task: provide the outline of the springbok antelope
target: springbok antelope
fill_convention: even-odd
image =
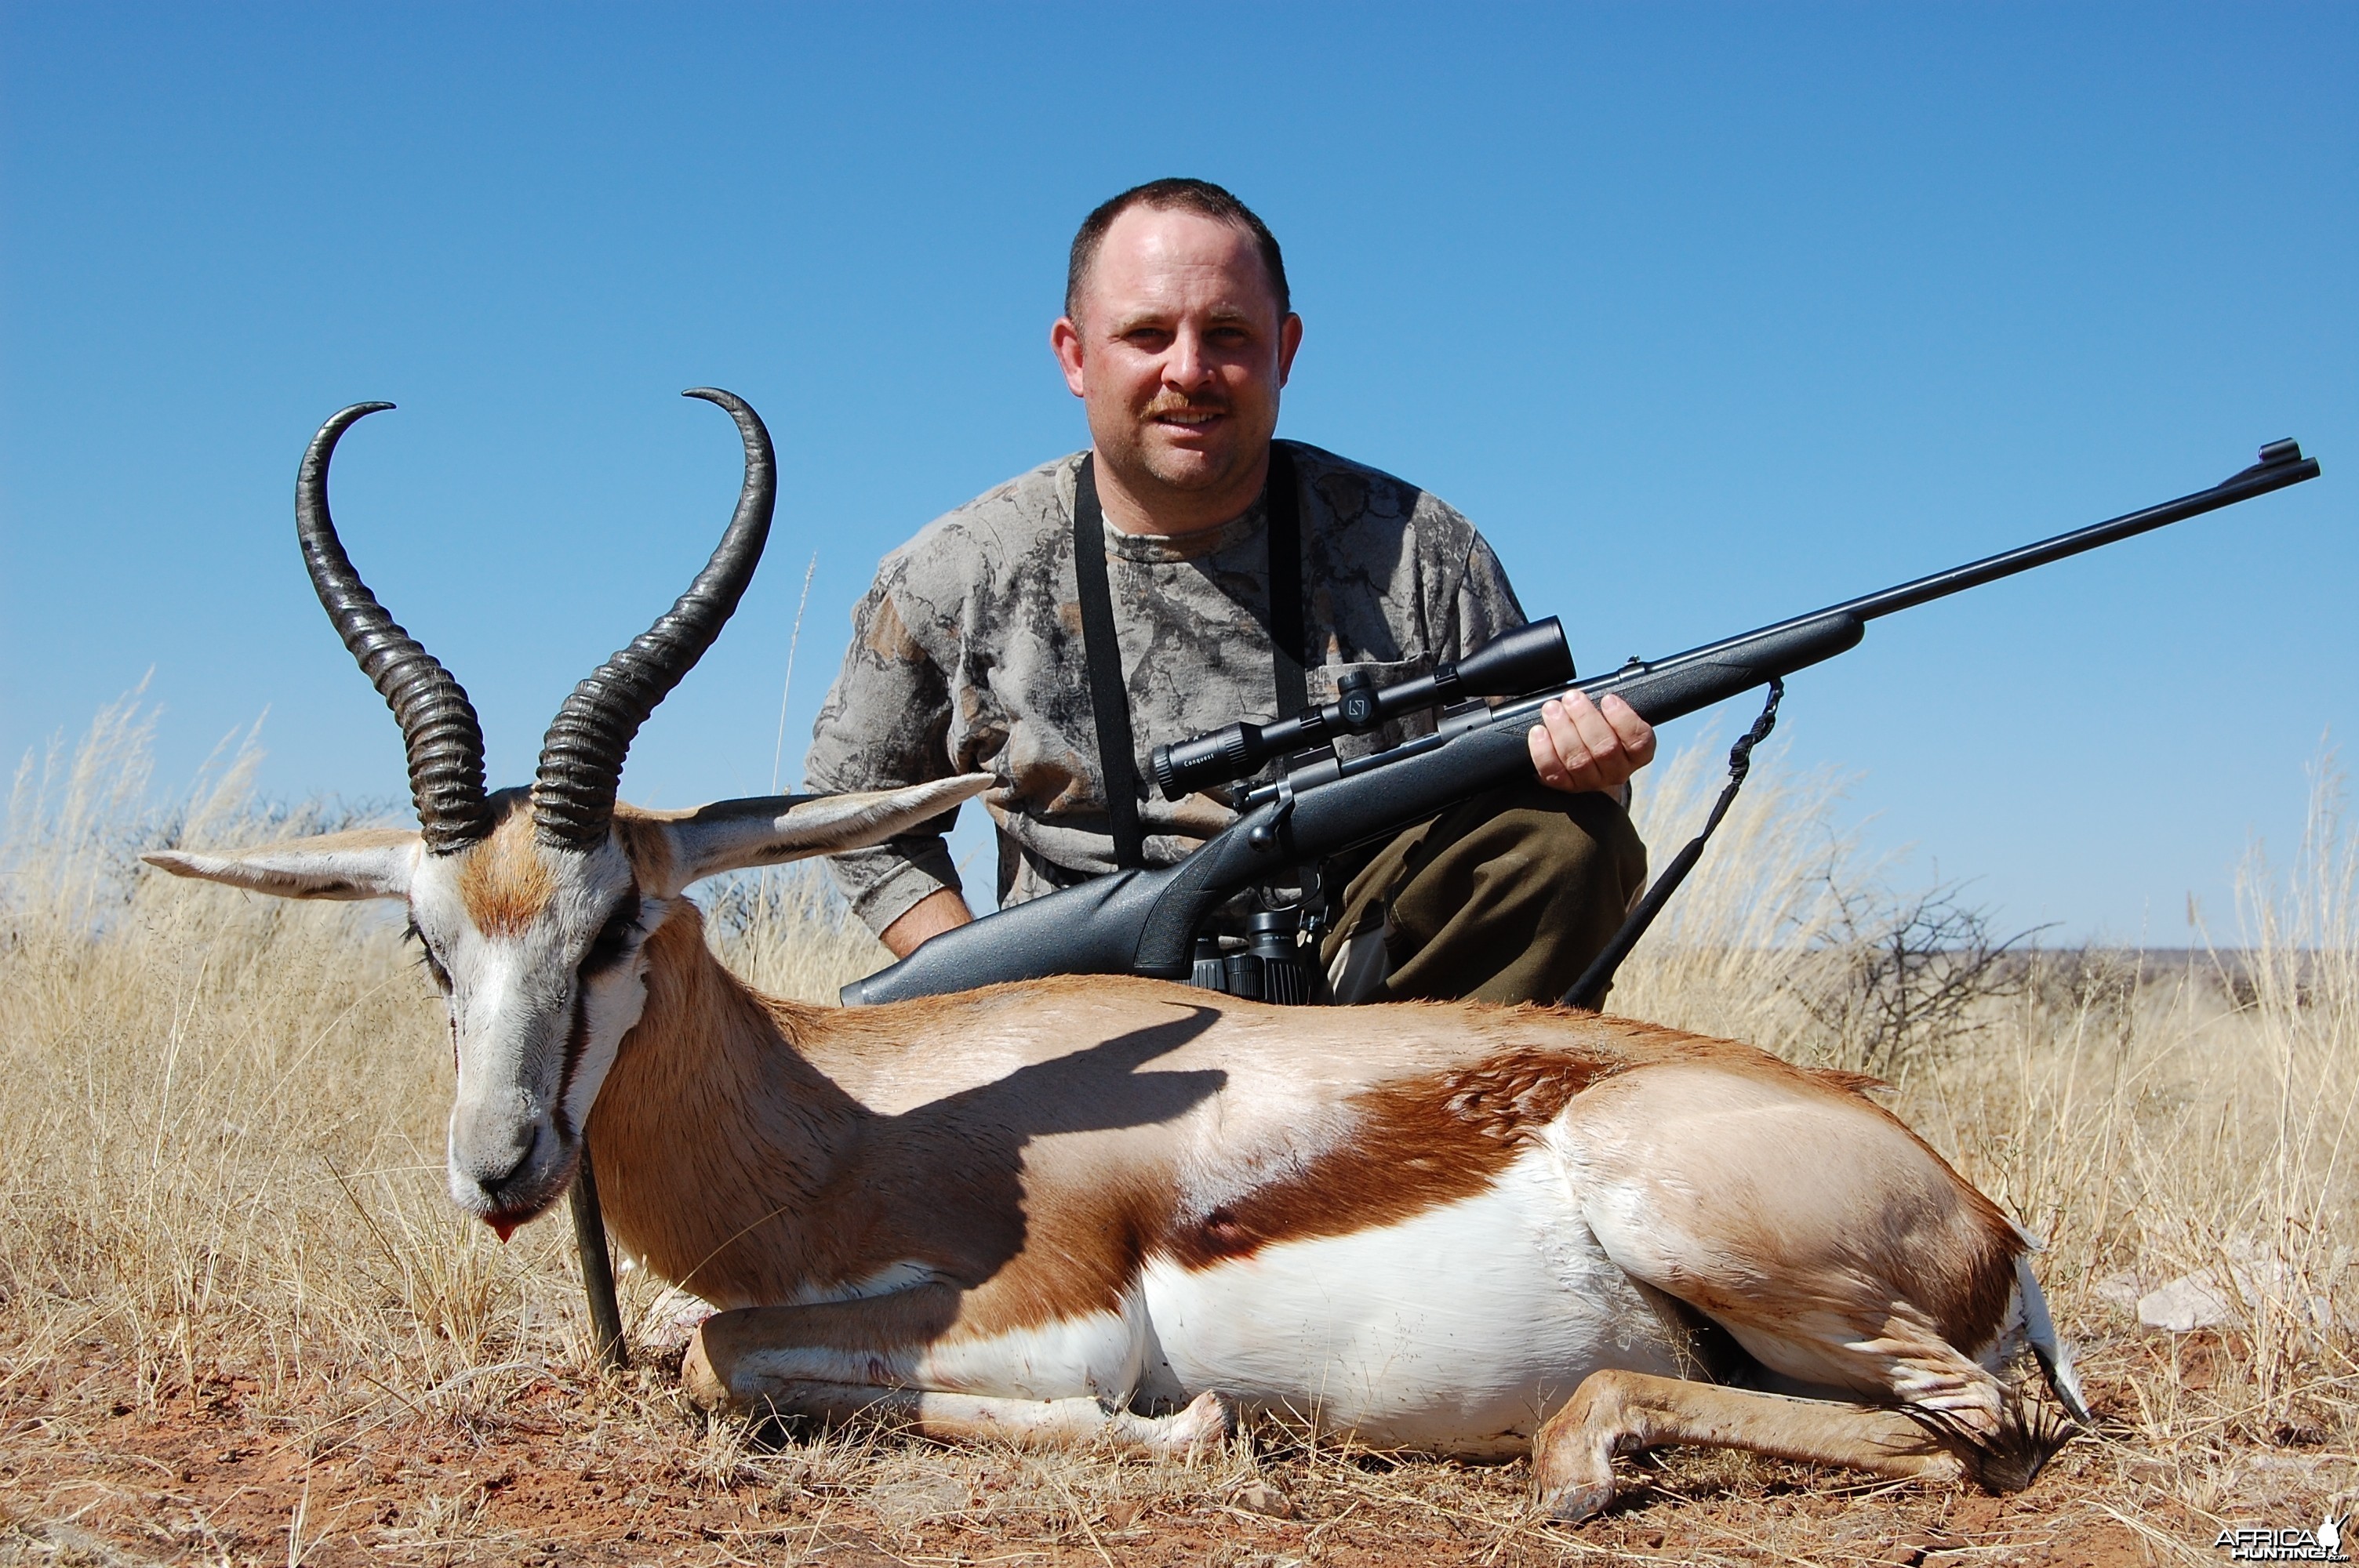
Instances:
[[[2066,1430],[2033,1402],[2026,1349],[2074,1416],[2087,1416],[2015,1225],[1851,1078],[1802,1070],[1747,1046],[1561,1009],[1449,1004],[1278,1009],[1165,982],[1067,979],[859,1011],[806,1006],[754,993],[715,961],[686,890],[702,877],[879,842],[992,785],[984,775],[845,796],[745,799],[666,814],[615,804],[621,767],[637,727],[715,638],[756,565],[776,495],[769,438],[742,400],[704,389],[738,424],[746,459],[741,503],[710,563],[670,612],[575,688],[550,727],[531,789],[485,793],[480,728],[461,686],[382,610],[350,566],[326,503],[331,452],[371,403],[336,414],[311,442],[298,477],[298,535],[317,590],[341,634],[401,721],[420,829],[350,832],[234,852],[150,854],[163,870],[285,897],[402,899],[447,1008],[458,1069],[447,1171],[454,1202],[505,1234],[552,1205],[594,1136],[613,1234],[645,1266],[719,1307],[690,1345],[683,1379],[707,1407],[832,1418],[882,1407],[929,1434],[1183,1450],[1232,1431],[1240,1411],[1283,1408],[1374,1444],[1484,1456],[1533,1451],[1539,1504],[1562,1519],[1587,1518],[1612,1498],[1614,1455],[1657,1444],[1711,1444],[1903,1476],[2023,1485]]]

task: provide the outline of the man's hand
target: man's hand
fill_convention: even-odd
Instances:
[[[1621,697],[1608,694],[1602,708],[1582,693],[1576,692],[1544,704],[1540,723],[1531,728],[1527,739],[1537,775],[1549,787],[1569,793],[1596,791],[1619,792],[1636,771],[1652,760],[1656,751],[1655,730]]]
[[[971,923],[973,917],[959,891],[941,887],[915,904],[886,928],[879,938],[897,958],[905,957],[932,936]]]

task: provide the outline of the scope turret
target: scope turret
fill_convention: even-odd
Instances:
[[[1368,732],[1405,714],[1468,698],[1518,696],[1544,687],[1569,684],[1575,676],[1573,663],[1559,619],[1552,617],[1503,633],[1461,660],[1440,664],[1432,674],[1379,690],[1360,671],[1343,677],[1337,701],[1265,726],[1243,721],[1175,743],[1156,746],[1151,755],[1152,774],[1166,799],[1175,801],[1210,786],[1253,776],[1275,758],[1319,745],[1340,735]]]

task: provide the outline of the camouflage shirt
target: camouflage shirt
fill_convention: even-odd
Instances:
[[[964,772],[993,772],[1000,785],[980,797],[1000,831],[1000,902],[1015,903],[1114,867],[1082,631],[1071,535],[1078,452],[1026,473],[943,516],[884,559],[873,587],[853,612],[853,639],[816,723],[806,771],[809,788],[833,791],[902,785]],[[1461,514],[1402,480],[1290,441],[1301,490],[1306,634],[1320,661],[1305,670],[1311,702],[1333,701],[1342,674],[1366,668],[1381,687],[1425,674],[1526,619],[1495,554]],[[1108,576],[1141,781],[1153,747],[1245,719],[1264,723],[1276,717],[1264,506],[1221,527],[1188,535],[1137,535],[1105,528]],[[840,885],[865,924],[878,932],[934,891],[962,885],[938,831],[908,836],[830,862]],[[1140,807],[1147,863],[1174,862],[1234,819],[1225,791],[1168,803],[1157,793]],[[1423,716],[1341,746],[1348,756],[1430,728]]]

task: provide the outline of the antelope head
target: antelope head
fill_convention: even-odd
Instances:
[[[328,507],[327,473],[336,442],[355,421],[391,404],[358,404],[332,416],[310,444],[298,475],[298,536],[315,589],[345,643],[399,720],[419,828],[345,832],[222,854],[158,851],[144,858],[163,870],[286,898],[403,900],[428,970],[446,999],[458,1078],[448,1133],[448,1184],[454,1202],[505,1234],[551,1205],[573,1177],[591,1107],[647,997],[646,942],[693,881],[712,874],[870,846],[938,815],[991,784],[982,774],[854,795],[733,800],[686,813],[652,814],[616,805],[621,769],[637,729],[712,643],[741,599],[766,542],[776,497],[776,469],[767,432],[750,406],[726,391],[689,391],[731,413],[744,439],[745,477],[736,512],[707,565],[668,613],[574,688],[547,732],[531,788],[487,793],[479,719],[458,681],[398,625],[361,581],[339,539]]]

